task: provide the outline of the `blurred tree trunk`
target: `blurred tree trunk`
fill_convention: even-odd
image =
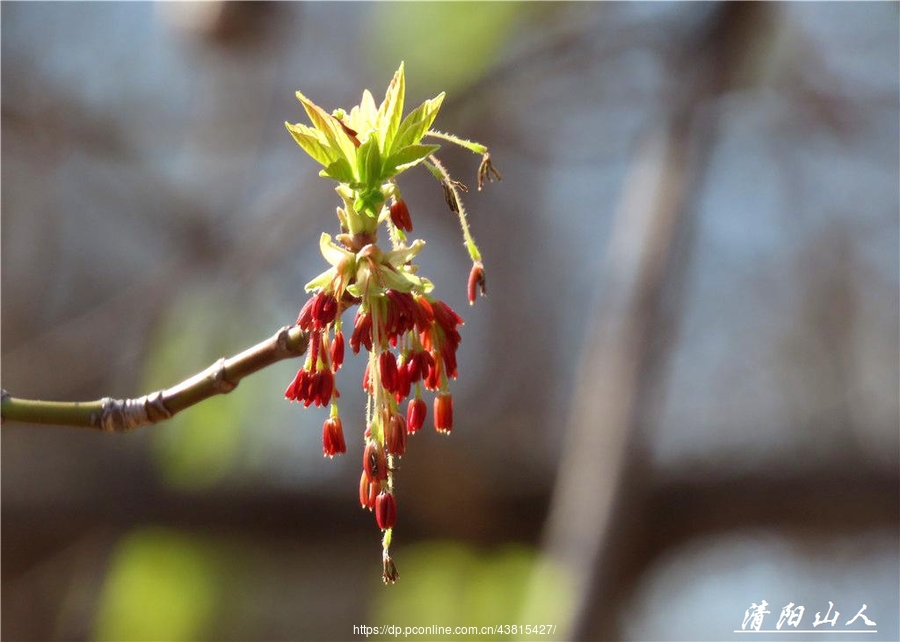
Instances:
[[[601,284],[602,300],[594,321],[596,329],[585,350],[546,534],[546,549],[551,560],[561,563],[573,579],[577,600],[563,639],[619,639],[618,612],[629,595],[622,582],[638,575],[645,562],[645,528],[652,474],[643,447],[661,409],[669,359],[682,307],[683,287],[694,236],[696,209],[695,197],[701,190],[717,129],[715,100],[741,84],[752,81],[777,8],[759,3],[723,3],[711,10],[696,32],[689,35],[671,69],[673,91],[657,127],[647,135],[636,156],[619,205]]]

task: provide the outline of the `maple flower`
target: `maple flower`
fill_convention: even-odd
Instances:
[[[378,493],[379,484],[371,479],[364,470],[361,475],[359,492],[360,496],[360,501],[362,509],[374,510],[376,498]]]
[[[386,450],[389,454],[401,457],[405,452],[407,444],[407,424],[405,419],[399,414],[392,414],[387,423],[385,441]]]
[[[376,520],[380,529],[383,530],[391,529],[396,522],[397,510],[396,502],[393,493],[383,491],[377,496],[375,504],[375,510]]]
[[[332,457],[336,454],[342,454],[346,452],[346,448],[340,417],[330,417],[324,422],[323,429],[323,454],[328,457]]]
[[[426,415],[427,409],[425,402],[420,398],[416,398],[409,401],[407,412],[407,429],[410,434],[416,433],[423,427]]]
[[[396,199],[392,204],[390,208],[390,215],[392,223],[398,228],[407,233],[412,232],[412,223],[407,205],[402,199]]]
[[[445,392],[441,392],[435,397],[434,404],[434,423],[435,429],[439,432],[447,434],[452,430],[453,424],[453,402],[452,395]]]
[[[473,264],[466,290],[471,304],[478,288],[484,295],[484,269],[481,254],[471,234],[460,194],[466,187],[451,178],[435,154],[441,148],[432,139],[457,145],[482,156],[478,172],[478,188],[487,180],[501,179],[485,146],[431,128],[445,97],[442,93],[426,101],[404,116],[405,76],[402,62],[379,105],[366,89],[358,106],[328,112],[297,91],[310,125],[284,123],[298,145],[321,166],[320,175],[335,180],[340,203],[336,210],[340,231],[336,236],[321,234],[318,247],[329,268],[305,284],[309,296],[295,322],[310,334],[307,358],[284,393],[287,400],[332,408],[323,426],[323,453],[330,457],[346,452],[335,377],[344,360],[343,313],[357,307],[348,342],[352,352],[368,354],[362,389],[368,395],[362,463],[359,491],[360,506],[373,511],[382,535],[383,580],[391,584],[399,577],[389,550],[396,518],[395,486],[398,460],[408,449],[407,437],[421,430],[427,412],[421,389],[436,391],[434,420],[437,429],[448,433],[452,427],[452,400],[447,385],[458,376],[457,352],[463,320],[446,303],[432,296],[433,283],[420,275],[415,259],[425,246],[424,240],[407,240],[413,229],[409,209],[396,180],[406,170],[422,166],[439,182],[446,202],[459,219],[466,247]],[[379,246],[378,231],[383,224],[391,244]],[[400,405],[411,397],[404,417]]]
[[[470,305],[474,305],[476,298],[476,289],[483,297],[486,293],[486,289],[485,276],[483,266],[480,261],[474,263],[469,276],[467,287],[467,296]]]

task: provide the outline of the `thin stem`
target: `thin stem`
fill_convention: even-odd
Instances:
[[[426,134],[426,136],[445,140],[464,148],[474,153],[483,155],[488,152],[488,148],[482,144],[455,136],[454,135],[434,130],[429,130]]]
[[[466,247],[473,262],[482,262],[481,254],[473,238],[468,224],[466,212],[458,191],[459,183],[451,178],[448,171],[433,154],[428,157],[430,162],[426,162],[426,166],[433,175],[440,180],[445,191],[445,195],[449,208],[458,215],[464,238]]]
[[[432,137],[448,141],[474,153],[482,155],[482,160],[479,166],[478,171],[477,190],[481,191],[486,181],[491,183],[495,180],[502,180],[502,177],[498,170],[493,166],[491,156],[487,147],[479,143],[465,139],[460,138],[451,134],[440,132],[435,130],[431,130],[425,135]]]
[[[4,420],[35,424],[66,425],[100,430],[106,432],[126,432],[142,426],[160,422],[187,408],[215,395],[229,393],[245,377],[283,359],[301,356],[307,351],[309,338],[307,334],[297,326],[283,328],[270,338],[232,357],[220,359],[203,371],[172,387],[132,399],[113,399],[108,397],[88,402],[67,402],[35,400],[16,398],[3,389],[0,416]]]

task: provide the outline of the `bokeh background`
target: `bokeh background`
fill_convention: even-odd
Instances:
[[[329,109],[354,104],[365,86],[380,97],[400,59],[407,62],[408,105],[447,90],[437,127],[488,143],[504,180],[466,198],[474,231],[487,260],[488,296],[470,310],[465,304],[466,257],[439,188],[424,170],[401,179],[418,235],[428,240],[421,269],[465,319],[453,436],[424,431],[413,439],[399,475],[399,520],[393,549],[402,581],[382,587],[377,528],[357,503],[363,408],[360,360],[349,360],[339,376],[349,453],[333,462],[320,457],[321,410],[291,407],[281,397],[298,364],[283,361],[166,423],[123,436],[5,423],[2,429],[2,636],[8,640],[350,640],[354,625],[445,626],[552,624],[554,634],[533,639],[734,640],[751,603],[768,602],[770,630],[787,602],[805,606],[802,630],[833,601],[838,629],[865,630],[862,620],[844,625],[865,603],[878,635],[840,634],[829,639],[899,640],[898,456],[898,220],[900,36],[894,3],[440,3],[3,3],[2,14],[2,385],[17,396],[70,400],[133,396],[172,384],[290,324],[303,300],[302,284],[322,269],[317,235],[335,229],[335,193],[283,128],[304,119],[296,88]],[[446,148],[442,155],[453,174],[473,186],[478,158]]]

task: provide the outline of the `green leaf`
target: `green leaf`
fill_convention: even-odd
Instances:
[[[410,145],[393,153],[384,163],[384,175],[391,176],[411,167],[421,162],[431,154],[437,151],[441,147],[438,145]]]
[[[379,149],[378,142],[374,137],[370,137],[358,150],[357,155],[357,172],[360,182],[371,187],[380,182],[382,175],[382,159]]]
[[[377,117],[377,113],[378,109],[375,104],[374,99],[370,91],[367,88],[363,93],[359,108],[360,117],[363,122],[373,126]]]
[[[337,271],[336,268],[330,268],[307,283],[304,287],[306,292],[310,292],[326,288],[334,279],[337,275]]]
[[[324,169],[319,172],[319,176],[326,176],[343,183],[353,183],[356,179],[352,168],[347,160],[343,157],[331,163]]]
[[[322,233],[320,237],[320,250],[323,257],[332,267],[339,268],[347,262],[355,263],[356,257],[354,253],[334,243],[331,236],[326,233]]]
[[[314,130],[301,124],[292,124],[285,122],[286,127],[296,141],[313,159],[326,166],[331,163],[335,155],[331,149],[325,145]]]
[[[337,153],[332,160],[336,160],[342,155],[349,160],[355,158],[356,148],[353,142],[341,126],[337,119],[307,98],[298,90],[296,96],[303,106],[315,129],[319,131],[328,143]]]
[[[399,267],[408,262],[418,254],[426,244],[424,240],[418,239],[412,243],[409,247],[402,248],[385,252],[383,260],[395,267]]]
[[[404,292],[410,292],[414,285],[406,275],[395,271],[389,268],[383,266],[379,266],[378,271],[378,282],[386,289],[392,289]]]
[[[405,96],[405,84],[404,63],[401,62],[390,83],[383,101],[378,110],[376,126],[382,138],[382,149],[387,153],[391,148],[392,143],[397,132],[401,121]]]
[[[424,102],[406,117],[399,126],[396,136],[392,142],[391,151],[400,150],[411,145],[418,144],[433,122],[446,95],[442,91],[438,96]]]
[[[434,288],[434,284],[428,279],[424,277],[419,277],[419,284],[422,290],[426,295],[432,292]]]
[[[420,293],[429,293],[433,290],[433,286],[429,280],[406,271],[401,272],[406,279],[410,282],[411,286]]]
[[[357,196],[353,203],[353,207],[356,212],[365,214],[366,216],[377,219],[385,200],[380,187],[376,185],[357,193]]]

